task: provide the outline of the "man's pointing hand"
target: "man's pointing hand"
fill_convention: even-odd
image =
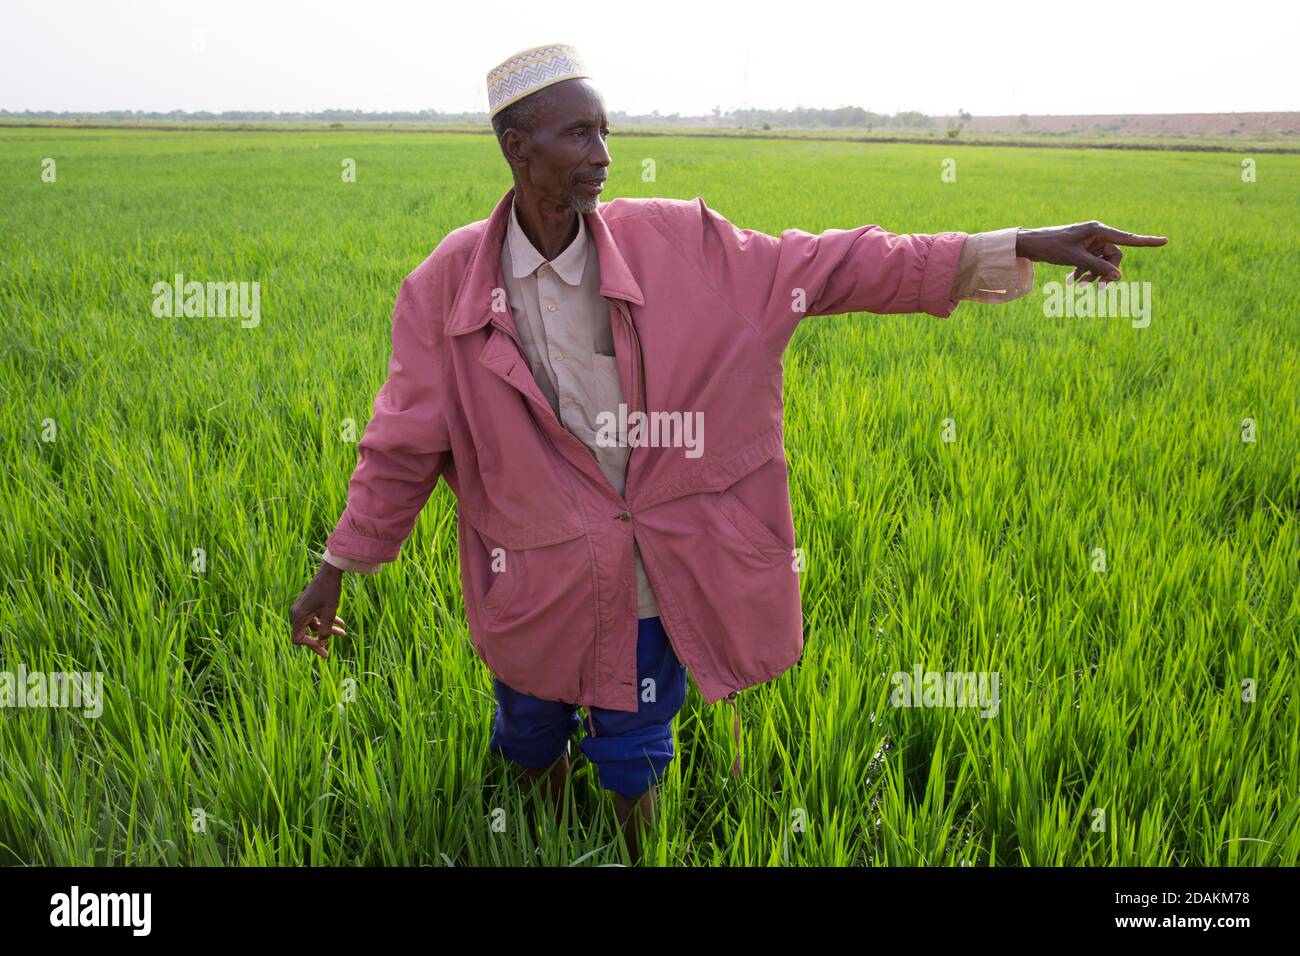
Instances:
[[[1018,229],[1015,255],[1031,260],[1075,267],[1070,276],[1071,281],[1113,281],[1122,278],[1118,265],[1124,256],[1119,246],[1161,246],[1167,243],[1167,237],[1139,235],[1112,228],[1095,220],[1070,225],[1032,229]]]

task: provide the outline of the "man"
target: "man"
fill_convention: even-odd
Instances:
[[[604,104],[573,47],[552,43],[512,55],[487,75],[493,126],[515,183],[488,218],[454,230],[404,282],[396,300],[389,372],[361,442],[346,509],[328,540],[324,563],[291,610],[293,639],[326,658],[329,637],[346,634],[336,612],[343,569],[370,574],[395,557],[441,475],[456,494],[462,583],[473,644],[492,673],[497,705],[490,746],[559,794],[568,771],[567,743],[584,708],[588,731],[580,744],[609,790],[633,859],[639,855],[637,822],[652,817],[659,779],[673,756],[671,722],[684,701],[687,671],[710,704],[784,673],[802,653],[802,618],[782,430],[781,356],[801,317],[859,311],[949,315],[961,300],[1009,302],[1032,287],[1034,260],[1073,266],[1080,281],[1119,279],[1120,245],[1160,245],[1164,238],[1136,236],[1094,223],[974,234],[893,235],[874,225],[813,235],[793,228],[776,237],[738,228],[697,200],[598,199],[610,167]]]

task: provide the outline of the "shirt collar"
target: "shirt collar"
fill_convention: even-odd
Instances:
[[[521,278],[534,272],[539,266],[547,261],[535,248],[522,229],[517,218],[517,210],[512,198],[508,232],[508,240],[512,271],[515,278]],[[583,214],[578,213],[579,229],[574,239],[550,264],[556,273],[567,283],[574,286],[579,285],[586,260],[587,232]]]

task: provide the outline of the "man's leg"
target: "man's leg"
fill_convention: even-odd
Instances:
[[[654,816],[658,805],[658,783],[656,782],[644,793],[639,797],[634,799],[615,793],[615,815],[629,849],[629,856],[634,863],[640,859],[641,830],[652,825]]]
[[[489,746],[490,750],[517,764],[530,785],[542,782],[541,789],[551,803],[558,821],[562,814],[564,788],[568,777],[568,740],[579,723],[575,705],[538,699],[515,691],[494,676],[493,683],[497,704]]]
[[[673,758],[672,721],[685,702],[687,674],[672,649],[659,617],[638,620],[637,666],[639,711],[631,713],[592,707],[589,714],[596,733],[587,733],[578,746],[597,768],[602,787],[614,791],[616,815],[634,861],[640,858],[640,824],[649,823],[657,807],[657,783]]]

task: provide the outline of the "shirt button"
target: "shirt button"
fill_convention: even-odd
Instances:
[[[563,353],[557,352],[555,355],[555,361],[562,361],[564,357]]]
[[[548,311],[554,312],[556,310],[556,306],[553,304],[549,304],[548,307]]]

